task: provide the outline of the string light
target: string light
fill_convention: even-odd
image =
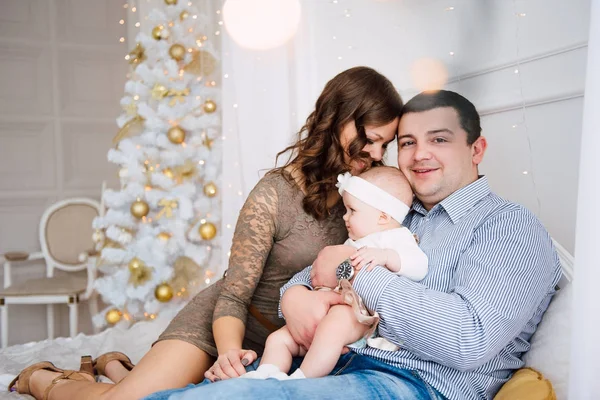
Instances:
[[[517,67],[514,74],[518,74],[520,92],[521,100],[522,122],[525,132],[525,138],[526,136],[529,152],[529,161],[531,174],[531,180],[534,190],[538,208],[538,215],[541,214],[541,202],[536,182],[535,175],[533,171],[534,160],[533,159],[533,150],[531,140],[528,129],[526,110],[525,101],[525,97],[523,91],[523,84],[521,74],[519,74],[520,64],[520,48],[519,44],[520,34],[520,19],[521,15],[517,12],[517,7],[516,0],[513,0],[513,11],[517,16],[517,20],[515,36],[516,48],[516,59]],[[527,175],[530,173],[527,171],[523,171],[523,175]]]
[[[453,11],[455,8],[452,6],[448,7],[444,10],[447,11]]]
[[[122,18],[119,22],[119,24],[123,25],[125,22]]]

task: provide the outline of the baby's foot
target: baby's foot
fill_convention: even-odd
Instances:
[[[298,368],[295,372],[290,375],[288,375],[282,372],[278,372],[274,374],[273,374],[268,378],[271,378],[279,380],[287,380],[300,379],[304,379],[306,378],[303,372]]]
[[[240,376],[240,378],[255,379],[266,379],[273,376],[273,375],[278,373],[283,374],[278,367],[272,364],[261,364],[256,370],[248,372],[245,374]]]

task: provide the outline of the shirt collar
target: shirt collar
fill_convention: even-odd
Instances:
[[[461,219],[472,207],[491,192],[486,176],[480,176],[476,181],[456,191],[447,197],[434,207],[431,211],[440,207],[444,209],[454,224]],[[412,210],[426,216],[428,212],[419,200],[415,199],[412,206]]]

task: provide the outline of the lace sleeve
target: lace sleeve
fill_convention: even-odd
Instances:
[[[213,316],[213,321],[223,316],[232,316],[239,319],[245,324],[247,316],[247,310],[258,283],[262,275],[265,263],[273,245],[276,226],[277,208],[278,195],[272,179],[263,178],[251,192],[240,212],[233,238],[227,274],[224,279],[221,293],[217,301]]]

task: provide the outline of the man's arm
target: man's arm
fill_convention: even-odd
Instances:
[[[538,220],[525,211],[517,210],[497,215],[482,224],[475,233],[472,245],[463,253],[453,274],[454,287],[447,293],[434,290],[378,267],[370,272],[363,270],[356,276],[353,286],[369,309],[377,311],[381,317],[379,331],[382,336],[414,353],[424,360],[431,360],[462,371],[472,370],[484,364],[496,355],[522,331],[537,309],[546,305],[542,303],[553,289],[560,276],[560,265],[549,236]],[[432,265],[429,273],[436,273],[436,268]]]

